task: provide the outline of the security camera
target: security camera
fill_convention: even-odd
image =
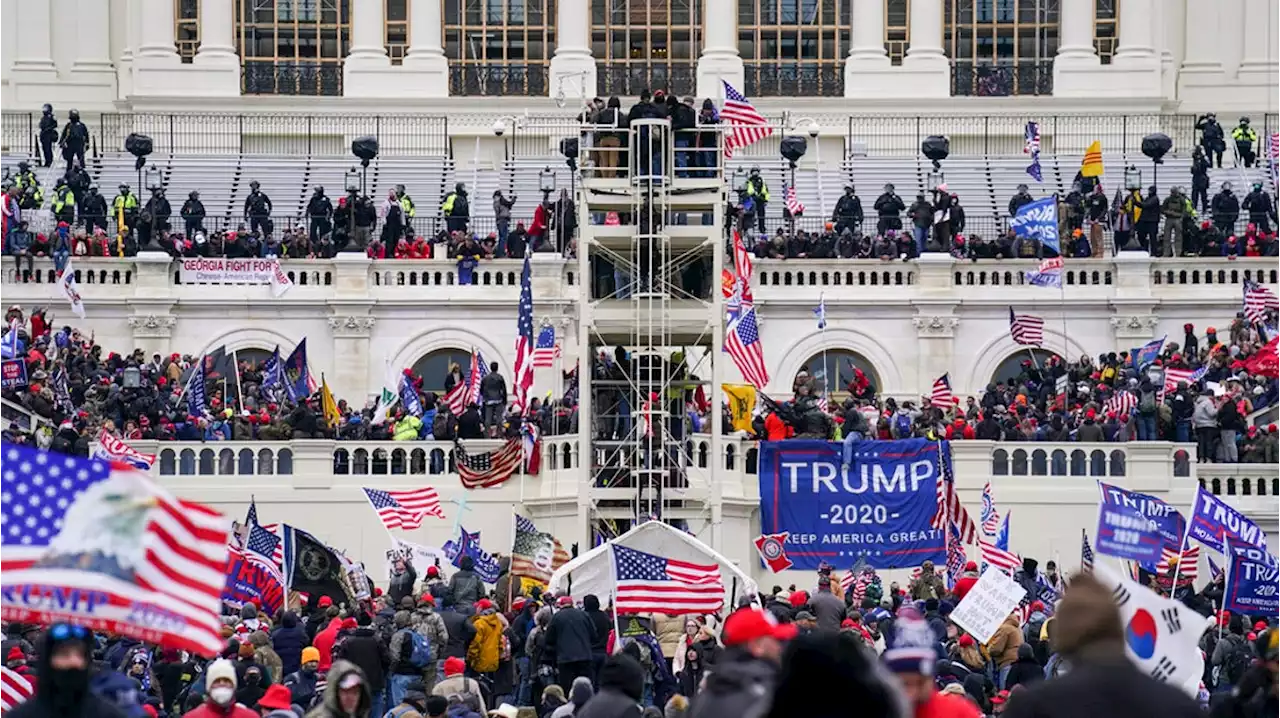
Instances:
[[[808,133],[811,138],[817,138],[820,132],[820,128],[819,124],[815,121],[811,121],[808,125]]]
[[[506,124],[503,119],[497,119],[494,123],[492,127],[493,134],[499,137],[503,136],[506,130]]]

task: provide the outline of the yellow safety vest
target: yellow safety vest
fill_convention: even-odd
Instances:
[[[70,189],[64,187],[62,190],[55,193],[53,204],[53,211],[57,213],[61,212],[65,206],[75,207],[75,199],[73,194]]]
[[[414,204],[409,196],[405,195],[400,198],[399,203],[402,209],[403,214],[408,218],[413,218],[415,215],[415,209]]]
[[[451,213],[457,196],[456,192],[453,192],[447,195],[441,206],[442,212],[447,215]]]

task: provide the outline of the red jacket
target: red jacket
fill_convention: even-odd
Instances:
[[[958,578],[952,592],[956,595],[957,600],[962,600],[978,580],[978,576],[970,576],[966,575]]]
[[[211,701],[207,700],[199,706],[185,714],[182,718],[259,718],[259,713],[239,703],[234,703],[226,708],[219,706]]]
[[[915,718],[982,718],[982,714],[975,705],[966,698],[953,695],[935,694],[930,700],[925,703],[917,705],[915,709]]]
[[[325,628],[316,634],[313,644],[320,654],[320,660],[318,669],[321,674],[327,672],[332,663],[332,651],[342,622],[340,618],[335,617]]]

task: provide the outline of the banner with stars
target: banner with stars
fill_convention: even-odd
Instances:
[[[937,507],[936,490],[942,467],[939,461],[950,461],[949,451],[939,451],[946,443],[914,439],[897,441],[866,441],[855,444],[847,465],[839,442],[796,440],[761,443],[759,466],[762,534],[787,534],[785,553],[798,570],[815,570],[824,562],[837,568],[851,566],[860,559],[875,569],[912,568],[929,559],[942,566],[945,561],[944,535],[930,525]]]

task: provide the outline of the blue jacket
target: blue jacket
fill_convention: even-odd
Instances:
[[[6,248],[9,253],[15,253],[22,251],[29,250],[33,242],[33,237],[31,233],[20,230],[14,230],[9,233],[7,241],[8,246]]]
[[[437,408],[425,409],[421,418],[422,422],[422,428],[419,435],[419,439],[426,439],[433,435],[434,422],[438,412]]]
[[[275,651],[280,657],[282,664],[282,674],[287,675],[298,671],[301,663],[300,659],[302,650],[310,644],[305,630],[299,623],[296,614],[290,611],[283,615],[281,625],[275,628],[271,635],[272,645]]]

